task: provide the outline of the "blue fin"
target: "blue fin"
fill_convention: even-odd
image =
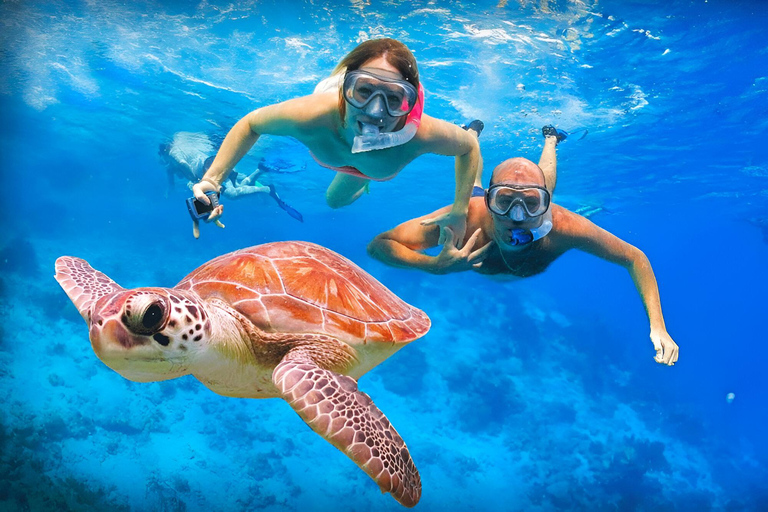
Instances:
[[[465,130],[471,129],[477,132],[478,136],[479,137],[482,132],[484,128],[484,124],[481,120],[477,120],[477,119],[472,121],[466,125],[462,125],[461,128]]]
[[[559,143],[567,139],[569,133],[564,130],[555,128],[553,125],[547,125],[542,128],[542,133],[544,137],[552,136],[556,137],[558,143]]]
[[[582,133],[581,137],[575,140],[581,140],[585,138],[589,132],[587,128],[578,128],[580,129],[572,130],[569,135],[574,135],[580,133]]]
[[[270,190],[270,195],[277,203],[280,208],[287,212],[290,216],[299,221],[303,223],[303,218],[302,214],[295,209],[284,202],[276,193],[275,188],[273,184],[267,185]]]

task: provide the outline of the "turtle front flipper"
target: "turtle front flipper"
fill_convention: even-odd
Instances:
[[[66,256],[57,259],[55,263],[56,274],[55,278],[75,305],[86,322],[90,323],[91,309],[98,299],[114,292],[124,289],[103,273],[94,269],[84,259]]]
[[[347,455],[377,483],[383,492],[390,492],[396,500],[406,507],[413,507],[418,503],[421,493],[420,477],[404,442],[384,414],[377,408],[368,395],[359,391],[355,380],[319,367],[308,358],[298,360],[287,357],[274,369],[272,379],[284,398],[299,415],[313,430]]]

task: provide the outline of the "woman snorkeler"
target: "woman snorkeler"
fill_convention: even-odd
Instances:
[[[416,157],[430,153],[455,157],[455,200],[450,211],[428,220],[424,224],[448,227],[460,238],[464,234],[468,207],[477,168],[480,161],[480,150],[476,136],[453,124],[423,114],[424,97],[415,58],[409,49],[397,40],[386,38],[363,42],[342,59],[331,76],[319,84],[314,94],[259,108],[246,115],[229,131],[208,171],[193,188],[195,198],[209,205],[206,193],[218,191],[230,172],[262,134],[290,136],[304,144],[318,163],[337,172],[325,195],[329,207],[338,208],[350,204],[360,197],[370,181],[385,181],[391,179]],[[207,220],[223,227],[218,219],[224,209],[220,205],[214,208]],[[199,227],[195,221],[194,236],[199,237]]]

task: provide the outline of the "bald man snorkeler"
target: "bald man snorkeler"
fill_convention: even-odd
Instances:
[[[655,362],[672,366],[678,359],[679,348],[667,332],[661,309],[658,287],[650,262],[643,252],[581,216],[551,202],[556,182],[556,145],[566,134],[549,126],[544,128],[545,145],[538,165],[524,158],[512,158],[501,163],[493,171],[489,188],[484,191],[480,185],[480,169],[468,210],[466,235],[458,242],[448,228],[440,254],[431,257],[421,251],[439,245],[439,226],[422,222],[451,210],[448,206],[427,215],[406,222],[375,237],[367,247],[370,255],[392,266],[418,269],[437,274],[443,274],[472,270],[482,274],[518,278],[529,277],[543,272],[552,262],[571,249],[578,249],[624,267],[629,271],[644,304],[650,324],[650,337],[656,352]]]

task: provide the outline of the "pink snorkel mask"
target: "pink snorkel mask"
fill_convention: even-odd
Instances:
[[[400,130],[393,132],[381,132],[379,126],[374,124],[362,123],[362,134],[355,137],[351,151],[355,153],[388,148],[404,144],[414,137],[420,125],[424,104],[424,90],[420,83],[418,93],[412,84],[401,80],[390,79],[362,70],[354,70],[345,74],[343,85],[343,92],[345,100],[351,105],[357,108],[364,108],[372,102],[379,102],[390,117],[398,117],[407,114],[404,127]]]

